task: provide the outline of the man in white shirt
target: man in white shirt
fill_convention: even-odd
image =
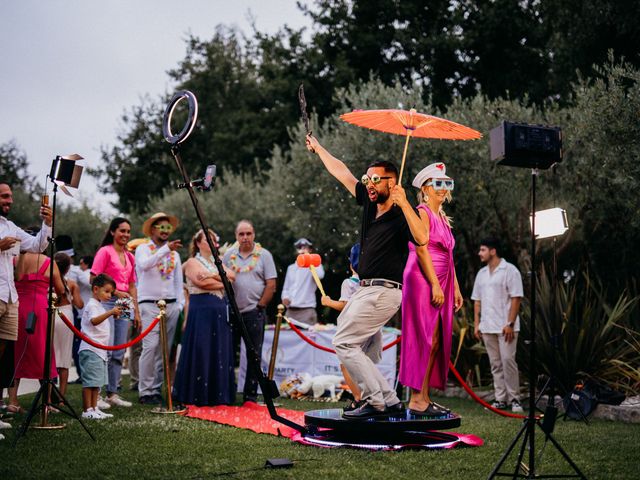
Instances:
[[[5,362],[10,362],[13,366],[13,355],[7,354],[5,359],[5,352],[13,349],[9,347],[17,340],[18,330],[18,298],[14,280],[14,258],[18,256],[20,251],[41,252],[46,249],[51,232],[52,211],[49,206],[40,206],[40,215],[43,221],[40,232],[35,236],[30,235],[7,219],[13,200],[11,187],[5,183],[0,183],[0,366],[6,366]]]
[[[494,238],[485,238],[480,243],[479,256],[482,262],[488,264],[478,272],[471,297],[474,302],[474,333],[476,338],[484,342],[489,357],[495,392],[494,408],[505,409],[510,402],[513,413],[523,412],[520,402],[519,387],[519,375],[516,360],[517,341],[520,324],[518,313],[523,292],[522,278],[517,268],[499,256],[499,241]]]
[[[142,322],[142,330],[146,329],[159,314],[157,301],[163,299],[167,304],[166,312],[167,352],[172,343],[179,315],[185,304],[181,261],[177,249],[183,247],[180,240],[169,241],[169,237],[179,224],[178,218],[159,211],[145,221],[142,228],[144,235],[150,238],[149,242],[140,244],[136,249],[135,256],[136,263],[138,298]],[[158,325],[142,340],[142,351],[139,361],[139,374],[138,387],[140,404],[158,405],[161,401],[161,387],[163,382],[162,355]]]
[[[296,262],[288,266],[281,296],[282,302],[287,308],[287,316],[293,319],[309,325],[313,325],[317,323],[316,300],[316,293],[317,287],[311,273],[310,268],[300,268]],[[311,253],[312,243],[305,238],[300,238],[294,244],[298,254]],[[325,273],[321,264],[316,269],[318,277],[322,279]]]

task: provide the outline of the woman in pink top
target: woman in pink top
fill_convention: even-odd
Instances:
[[[453,258],[454,241],[449,220],[442,208],[444,201],[450,201],[454,181],[445,174],[446,170],[444,163],[435,163],[424,168],[414,179],[413,186],[420,189],[418,212],[428,231],[428,245],[415,248],[411,243],[403,278],[401,357],[399,379],[402,384],[411,388],[409,407],[411,414],[426,416],[439,416],[447,414],[449,410],[431,401],[429,394],[429,387],[445,389],[451,346],[453,314],[461,308],[463,302],[455,273]]]
[[[111,345],[118,345],[126,342],[131,320],[137,329],[141,323],[137,300],[135,265],[134,255],[127,251],[126,246],[131,234],[131,224],[126,218],[116,217],[111,223],[95,256],[91,269],[91,280],[96,275],[104,273],[112,277],[116,283],[116,289],[111,300],[103,304],[107,311],[113,308],[117,299],[127,298],[131,300],[132,306],[128,316],[124,314],[117,318],[110,317],[111,335]],[[106,401],[112,405],[130,407],[131,403],[120,398],[117,393],[121,375],[122,364],[124,356],[124,349],[108,352],[108,377],[107,396]]]

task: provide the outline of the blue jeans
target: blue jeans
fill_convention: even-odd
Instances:
[[[108,351],[108,377],[107,394],[109,395],[118,392],[118,387],[120,383],[122,366],[125,352],[125,349]],[[127,320],[115,319],[112,315],[109,319],[111,330],[110,345],[118,345],[126,342],[131,321]],[[114,307],[116,299],[112,299],[102,304],[107,311]]]

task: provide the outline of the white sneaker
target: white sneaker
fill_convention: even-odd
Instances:
[[[132,407],[132,402],[127,401],[123,399],[118,395],[114,394],[106,398],[106,402],[113,406],[128,407]]]
[[[521,413],[524,411],[519,401],[514,399],[511,404],[511,409],[513,413]]]
[[[111,405],[105,401],[102,397],[99,397],[97,403],[97,408],[99,408],[101,410],[106,410],[112,407],[111,406]]]
[[[5,436],[1,434],[0,435],[0,440],[4,440],[5,438]]]
[[[0,429],[8,429],[12,428],[12,425],[10,423],[0,420]]]
[[[88,409],[82,413],[82,419],[100,420],[104,418],[96,412],[93,408]]]
[[[94,409],[94,413],[98,415],[102,418],[111,418],[115,415],[107,413],[106,413],[102,411],[97,407]]]

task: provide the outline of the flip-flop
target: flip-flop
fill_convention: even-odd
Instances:
[[[17,405],[9,404],[8,406],[7,404],[6,411],[9,413],[19,414],[24,413],[24,410],[21,406]]]

